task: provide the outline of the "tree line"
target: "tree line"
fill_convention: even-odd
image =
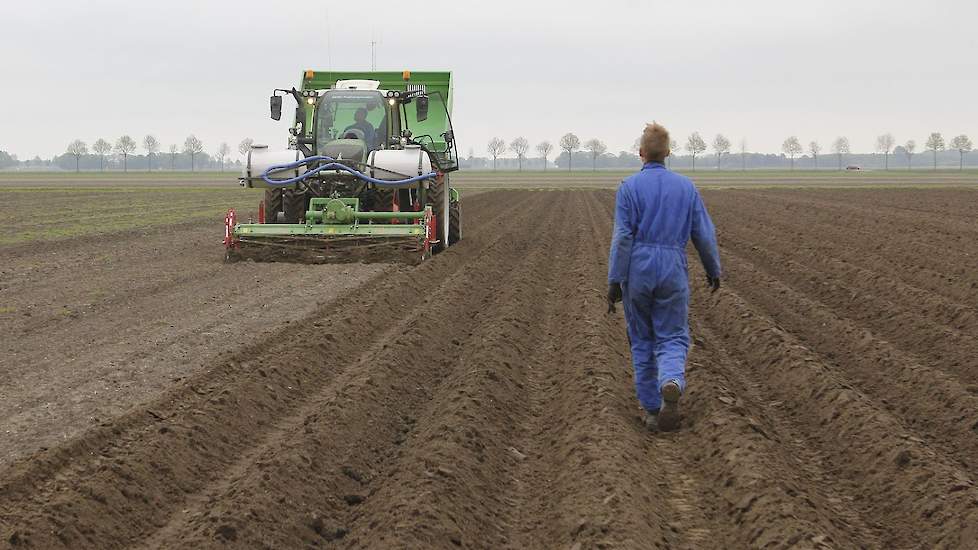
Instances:
[[[747,169],[749,159],[754,166],[771,167],[771,160],[786,159],[790,168],[794,171],[796,159],[804,158],[812,161],[813,168],[819,169],[819,159],[824,147],[817,141],[812,139],[805,148],[798,136],[790,136],[782,143],[781,156],[749,152],[746,139],[741,139],[737,152],[731,152],[732,143],[725,135],[717,134],[709,145],[698,132],[693,132],[687,138],[681,150],[676,140],[671,141],[672,154],[666,163],[676,162],[695,171],[697,161],[710,147],[715,158],[715,167]],[[574,154],[583,150],[592,170],[603,168],[629,168],[642,161],[638,157],[639,137],[635,141],[630,152],[623,151],[616,155],[607,153],[607,147],[601,140],[594,138],[582,142],[575,133],[567,133],[557,142],[562,152],[554,161],[558,168],[573,169]],[[958,168],[963,170],[965,155],[974,150],[972,140],[965,134],[954,136],[947,145],[941,132],[932,132],[924,142],[924,151],[932,153],[932,167],[936,170],[938,166],[938,154],[944,151],[958,152]],[[514,153],[518,171],[528,162],[529,141],[521,136],[509,142],[497,137],[490,139],[486,148],[493,171],[507,152]],[[898,146],[892,134],[886,133],[877,137],[875,152],[883,156],[883,169],[890,169],[890,155],[904,156],[908,170],[913,167],[914,154],[918,152],[916,140],[911,139]],[[863,155],[852,153],[848,137],[840,136],[831,143],[831,152],[835,157],[837,169],[849,168],[848,158],[865,159]],[[553,143],[543,140],[534,147],[545,171],[548,167],[550,154],[554,151]],[[468,167],[476,167],[479,159],[470,148]],[[737,160],[730,161],[736,154]]]
[[[169,170],[175,170],[178,156],[182,155],[190,158],[190,171],[196,171],[198,157],[204,156],[206,160],[216,159],[222,171],[229,160],[231,151],[230,147],[225,141],[219,144],[212,157],[204,152],[204,143],[193,134],[188,136],[181,147],[173,143],[164,151],[160,142],[153,134],[148,134],[142,140],[141,146],[146,153],[147,169],[152,171],[156,162],[155,169],[163,169],[169,160]],[[88,144],[80,139],[76,139],[68,144],[64,155],[54,158],[55,163],[61,165],[58,161],[66,157],[73,158],[75,171],[80,171],[82,158],[98,158],[100,171],[104,171],[106,166],[106,158],[112,155],[121,160],[123,172],[128,171],[130,157],[137,151],[137,143],[130,135],[123,135],[116,140],[114,144],[103,138],[97,139],[92,145],[90,151]],[[242,154],[246,154],[253,144],[252,138],[246,138],[238,144],[238,151]]]

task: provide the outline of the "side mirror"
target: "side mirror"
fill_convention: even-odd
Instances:
[[[428,118],[429,100],[428,96],[419,96],[415,98],[416,108],[416,116],[418,122],[423,122]]]
[[[282,96],[276,96],[274,95],[270,97],[270,102],[271,118],[276,121],[281,119],[282,107]]]

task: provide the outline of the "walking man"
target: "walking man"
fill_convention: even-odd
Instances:
[[[631,348],[635,385],[639,401],[646,412],[645,424],[650,430],[673,431],[679,428],[679,400],[685,389],[685,365],[690,342],[688,325],[689,287],[685,249],[688,241],[692,240],[707,274],[708,282],[714,292],[720,287],[721,270],[714,226],[696,188],[689,178],[666,169],[663,164],[670,151],[668,130],[654,122],[646,126],[641,139],[639,153],[644,163],[642,170],[624,180],[617,191],[614,229],[609,258],[608,312],[613,312],[615,303],[622,300]]]

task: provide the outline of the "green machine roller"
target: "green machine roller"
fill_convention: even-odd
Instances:
[[[287,149],[273,150],[257,144],[249,151],[239,184],[265,190],[256,223],[240,223],[233,208],[226,213],[224,242],[227,258],[294,259],[301,261],[339,261],[362,258],[423,260],[461,240],[461,217],[459,195],[449,184],[449,174],[458,169],[457,149],[451,123],[452,89],[451,72],[344,72],[307,70],[297,88],[275,90],[270,101],[272,119],[280,120],[285,95],[295,99],[295,114]]]

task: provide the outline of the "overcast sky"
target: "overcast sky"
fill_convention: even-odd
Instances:
[[[978,6],[973,0],[889,1],[862,0],[795,2],[764,0],[679,2],[610,0],[584,2],[346,1],[171,0],[148,2],[129,0],[1,0],[0,5],[0,149],[25,157],[58,155],[74,137],[90,144],[100,137],[157,135],[165,148],[194,132],[212,153],[223,140],[234,148],[244,136],[275,146],[286,145],[286,124],[269,121],[267,101],[272,88],[295,86],[303,69],[370,69],[370,37],[378,40],[378,69],[449,69],[454,71],[455,130],[462,153],[482,155],[491,136],[557,141],[565,132],[604,140],[613,152],[629,149],[645,121],[660,120],[682,144],[690,131],[699,131],[707,141],[722,132],[737,146],[743,137],[751,150],[776,152],[789,134],[828,146],[837,135],[849,136],[854,152],[872,151],[877,134],[892,132],[900,144],[913,137],[921,145],[930,131],[978,134],[978,52],[975,28]]]

